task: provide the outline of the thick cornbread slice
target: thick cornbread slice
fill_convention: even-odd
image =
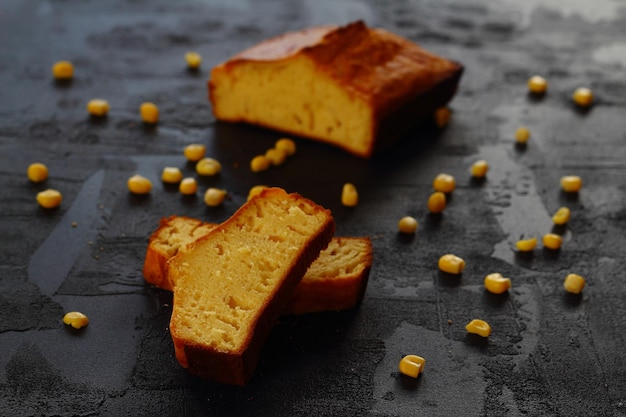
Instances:
[[[228,220],[215,228],[212,232],[191,244],[189,248],[168,261],[169,274],[176,283],[170,329],[178,361],[194,375],[226,384],[245,385],[253,375],[261,347],[281,313],[286,309],[294,290],[310,265],[331,240],[336,225],[329,211],[294,193],[288,194],[282,189],[269,188],[247,202]]]
[[[217,119],[230,122],[246,122],[330,143],[358,156],[369,157],[378,149],[388,145],[403,135],[418,122],[433,115],[436,109],[445,105],[454,97],[463,69],[460,64],[430,53],[409,40],[382,29],[368,27],[359,21],[343,26],[321,26],[288,33],[265,41],[245,50],[212,69],[208,87],[214,114]]]
[[[354,307],[362,300],[366,287],[372,263],[372,248],[371,239],[364,237],[334,237],[328,246],[311,265],[296,288],[287,313],[300,314],[322,311],[340,311]],[[166,290],[172,290],[176,283],[170,281],[167,269],[167,260],[183,250],[190,244],[210,232],[218,224],[204,223],[199,220],[182,216],[171,216],[161,220],[159,227],[151,234],[144,265],[144,276],[147,282]]]

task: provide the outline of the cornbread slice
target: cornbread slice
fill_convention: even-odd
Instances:
[[[311,265],[296,288],[287,313],[298,314],[323,311],[340,311],[355,307],[362,299],[366,288],[372,261],[372,248],[371,239],[364,237],[334,237],[328,246]],[[151,235],[144,264],[144,276],[146,281],[158,287],[171,291],[176,283],[170,281],[167,269],[167,260],[184,250],[191,243],[209,233],[218,224],[204,223],[199,220],[182,216],[172,216],[161,220],[159,226]]]
[[[295,288],[310,265],[331,240],[336,225],[329,211],[295,193],[289,194],[279,188],[268,188],[242,206],[230,219],[218,226],[209,234],[191,244],[189,248],[167,261],[172,282],[176,282],[170,329],[178,362],[196,376],[228,384],[245,385],[253,375],[261,347],[281,313],[286,309]]]
[[[205,223],[199,220],[183,216],[169,216],[171,217],[161,219],[159,226],[150,237],[143,268],[144,279],[151,284],[166,290],[172,291],[173,287],[168,280],[167,265],[167,261],[174,256],[181,250],[184,250],[187,245],[206,235],[218,225]]]
[[[294,292],[288,309],[289,313],[298,314],[326,311],[340,311],[354,307],[363,299],[372,263],[372,250],[371,239],[366,237],[340,237],[332,239],[328,246],[312,264]]]
[[[360,157],[370,157],[378,149],[388,145],[408,132],[411,127],[423,119],[432,117],[436,109],[445,105],[454,97],[463,69],[460,64],[428,52],[409,40],[382,29],[367,27],[361,20],[344,26],[321,26],[288,33],[262,42],[243,51],[213,68],[208,83],[209,98],[216,118],[221,121],[250,123],[329,143]]]

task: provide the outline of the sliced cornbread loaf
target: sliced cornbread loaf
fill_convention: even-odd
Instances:
[[[361,300],[365,291],[372,262],[372,249],[371,240],[366,237],[334,237],[328,246],[311,265],[296,288],[287,313],[300,314],[321,311],[339,311],[355,307]],[[172,216],[161,220],[160,225],[151,236],[145,260],[144,274],[148,271],[150,275],[145,275],[146,281],[163,289],[170,290],[175,286],[175,282],[170,282],[166,261],[177,253],[185,250],[186,246],[210,232],[218,224],[203,223],[199,220],[187,217]],[[151,261],[155,264],[148,265]]]
[[[463,69],[460,64],[433,54],[407,39],[382,29],[367,27],[361,20],[344,26],[319,26],[288,33],[262,42],[243,51],[212,69],[208,86],[213,112],[217,119],[230,122],[245,122],[275,129],[329,143],[361,157],[371,157],[376,150],[386,146],[405,134],[419,121],[431,117],[436,109],[445,105],[454,97]]]
[[[217,225],[209,224],[193,218],[182,216],[169,216],[171,217],[161,219],[159,226],[150,237],[143,268],[143,274],[146,281],[156,286],[167,290],[172,291],[172,286],[167,278],[167,261],[190,243],[205,235]]]
[[[178,361],[194,375],[226,384],[245,385],[253,375],[261,347],[279,316],[286,308],[297,285],[310,265],[330,241],[334,232],[334,221],[329,211],[294,193],[288,194],[282,189],[269,188],[247,202],[228,220],[167,262],[172,282],[176,282],[170,329]]]

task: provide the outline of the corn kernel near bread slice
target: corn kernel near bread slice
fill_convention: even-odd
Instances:
[[[190,245],[189,249],[168,260],[169,274],[176,283],[170,329],[177,359],[192,375],[226,384],[245,385],[251,378],[255,370],[261,348],[281,313],[286,309],[295,288],[311,264],[330,241],[335,229],[335,223],[329,211],[295,193],[289,194],[279,188],[268,188],[239,208],[235,214],[208,234]]]

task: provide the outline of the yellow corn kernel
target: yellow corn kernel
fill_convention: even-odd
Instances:
[[[482,320],[478,319],[474,319],[469,322],[466,326],[466,331],[469,333],[476,334],[483,337],[488,337],[491,333],[491,329],[490,325],[486,322]]]
[[[208,188],[205,193],[204,200],[207,206],[214,207],[219,206],[223,202],[225,198],[227,193],[225,190],[216,188]]]
[[[87,105],[87,109],[90,115],[95,116],[102,117],[107,115],[109,111],[109,104],[106,100],[100,99],[91,99]]]
[[[562,239],[561,236],[553,233],[548,233],[543,236],[543,246],[549,249],[556,250],[560,248],[562,243]]]
[[[61,203],[62,199],[62,195],[59,191],[52,189],[48,189],[43,191],[42,191],[37,194],[36,199],[39,205],[44,208],[49,209],[58,207]]]
[[[399,369],[402,374],[415,378],[417,378],[423,371],[425,364],[425,358],[415,355],[405,355],[399,363]]]
[[[533,237],[532,238],[520,240],[516,242],[516,247],[518,251],[523,252],[528,252],[534,250],[537,244],[537,238]]]
[[[186,159],[192,162],[196,162],[200,160],[205,156],[206,150],[206,146],[201,144],[188,144],[184,149],[184,155]]]
[[[140,175],[136,174],[128,179],[127,186],[130,192],[134,194],[146,194],[150,192],[152,187],[152,184],[150,180]]]
[[[563,225],[567,223],[569,221],[571,213],[570,209],[566,207],[560,207],[555,213],[552,217],[553,222],[557,225]]]
[[[179,185],[179,190],[181,194],[186,195],[192,195],[196,193],[197,191],[197,183],[196,179],[191,177],[187,177],[187,178],[182,179]]]
[[[161,177],[162,181],[166,183],[173,184],[179,183],[182,179],[182,173],[180,169],[176,167],[165,167],[162,172],[162,176]]]
[[[452,192],[455,188],[456,184],[455,179],[452,175],[442,173],[437,175],[433,182],[433,188],[437,191],[439,191],[444,193],[448,193]]]
[[[205,157],[198,161],[196,165],[196,171],[199,175],[208,176],[213,176],[218,174],[221,170],[221,163],[217,160],[213,158]]]
[[[253,158],[250,163],[250,167],[253,172],[259,172],[267,170],[270,166],[271,165],[271,161],[264,155],[258,155]]]
[[[530,132],[528,129],[524,127],[519,127],[515,132],[515,139],[518,144],[526,144],[528,141],[531,135],[530,136]]]
[[[268,187],[264,185],[255,185],[257,186],[253,186],[249,191],[247,198],[247,200],[249,200],[253,197],[257,195],[262,191]]]
[[[59,61],[54,64],[52,68],[52,73],[54,78],[58,80],[68,80],[73,78],[74,67],[72,63],[68,61],[62,60],[64,61]]]
[[[484,160],[479,160],[475,162],[474,162],[471,168],[471,173],[472,177],[478,178],[482,178],[485,177],[487,172],[489,168],[488,163]]]
[[[579,192],[582,187],[582,179],[578,176],[572,175],[567,176],[563,176],[560,181],[561,187],[564,192],[570,193],[574,193]]]
[[[356,188],[353,184],[349,183],[345,183],[342,188],[341,201],[343,206],[350,207],[355,207],[358,203],[358,192]]]
[[[42,163],[36,163],[30,164],[27,170],[27,176],[30,181],[37,183],[42,182],[46,180],[48,176],[48,168]]]
[[[564,283],[564,287],[567,292],[575,294],[580,294],[585,286],[586,282],[582,276],[575,274],[568,274],[565,279]]]
[[[153,124],[157,124],[159,117],[159,110],[157,106],[153,103],[149,102],[143,102],[140,107],[140,114],[142,119],[144,123]]]
[[[275,144],[275,148],[283,150],[287,155],[288,156],[295,154],[296,150],[296,146],[295,142],[291,139],[287,138],[282,138],[278,140],[277,140]]]
[[[275,166],[281,165],[285,160],[287,156],[286,151],[276,148],[271,148],[266,151],[265,156],[266,158],[270,160],[271,164]]]
[[[78,312],[69,312],[64,315],[63,320],[65,324],[77,329],[85,327],[89,324],[89,319],[85,314]]]
[[[579,106],[583,107],[587,107],[591,105],[593,100],[593,93],[589,88],[585,87],[579,87],[573,92],[572,97],[572,101]]]
[[[493,273],[487,275],[484,280],[484,285],[486,289],[490,292],[496,294],[501,294],[507,291],[511,286],[511,279],[503,277],[500,273]]]
[[[411,234],[415,233],[418,227],[418,223],[416,219],[410,216],[404,216],[406,217],[402,217],[398,223],[398,228],[401,233],[410,234]]]
[[[187,65],[189,69],[191,69],[195,70],[199,68],[202,62],[202,58],[200,54],[194,51],[189,51],[185,53],[185,60]]]
[[[446,205],[446,197],[444,193],[440,191],[436,191],[430,195],[427,205],[430,212],[433,213],[441,213],[445,209]]]
[[[528,80],[528,88],[531,93],[536,94],[544,94],[547,90],[548,84],[545,78],[539,75],[535,75]]]
[[[442,128],[448,125],[451,117],[451,113],[449,108],[447,107],[443,107],[436,109],[434,115],[434,120],[436,124],[439,128]]]
[[[438,262],[439,269],[444,272],[452,274],[460,274],[464,270],[465,266],[465,261],[461,258],[455,255],[451,254],[448,254],[441,256]]]

